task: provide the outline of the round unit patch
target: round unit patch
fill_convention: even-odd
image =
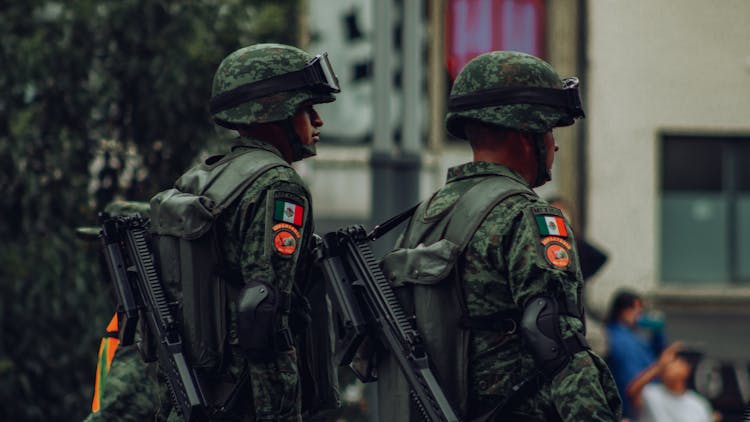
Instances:
[[[278,253],[284,256],[289,256],[295,253],[298,246],[298,241],[300,234],[296,228],[289,224],[281,223],[276,225],[272,228],[273,232],[273,247]]]
[[[570,259],[568,254],[562,245],[553,243],[547,246],[545,252],[546,257],[549,262],[553,265],[557,267],[564,268],[568,266]]]
[[[571,247],[569,243],[563,239],[555,236],[544,237],[541,242],[544,247],[544,256],[549,263],[555,267],[563,269],[567,268],[571,262],[570,253]]]

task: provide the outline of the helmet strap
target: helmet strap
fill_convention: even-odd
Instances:
[[[546,148],[545,144],[544,133],[531,133],[532,141],[535,151],[537,163],[537,168],[535,186],[540,186],[552,179],[551,175],[546,163]]]
[[[301,140],[296,131],[291,118],[282,121],[281,125],[284,129],[286,133],[288,142],[291,148],[292,156],[292,163],[316,155],[316,149],[315,144],[307,145],[302,144]]]

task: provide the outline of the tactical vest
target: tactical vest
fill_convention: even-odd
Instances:
[[[221,254],[214,224],[218,216],[240,196],[258,177],[271,168],[289,165],[277,155],[269,150],[257,148],[237,148],[228,155],[211,157],[201,164],[190,169],[177,180],[174,188],[161,192],[151,199],[151,229],[155,253],[158,259],[162,281],[175,300],[181,305],[181,326],[185,341],[189,361],[194,368],[216,369],[221,365],[227,330],[228,283],[222,271]]]
[[[430,359],[434,364],[441,386],[457,412],[464,417],[467,413],[468,383],[468,354],[470,330],[460,324],[468,315],[458,268],[459,259],[478,228],[495,206],[511,196],[519,194],[537,195],[529,187],[507,176],[482,174],[472,177],[478,181],[436,217],[426,218],[426,211],[433,197],[419,205],[404,234],[394,250],[385,256],[380,263],[384,273],[397,291],[406,311],[414,313],[419,331],[425,341]],[[389,415],[379,414],[381,420],[407,420],[403,417],[409,413],[408,395],[396,394],[395,404],[392,396],[388,398]],[[385,369],[389,374],[383,374],[383,368],[379,367],[381,382],[390,377],[389,385],[399,377],[398,368],[388,363]],[[386,388],[400,390],[401,385],[392,385]]]

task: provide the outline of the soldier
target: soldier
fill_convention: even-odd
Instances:
[[[542,421],[617,421],[620,413],[620,400],[610,373],[602,359],[591,351],[585,340],[581,292],[583,284],[573,232],[563,213],[539,197],[532,189],[550,180],[556,146],[552,131],[555,127],[567,126],[584,115],[578,94],[578,79],[561,79],[550,65],[536,57],[518,52],[496,51],[480,55],[467,64],[456,79],[451,92],[446,120],[448,132],[471,143],[474,161],[448,169],[447,183],[419,206],[395,249],[382,260],[383,271],[398,291],[405,307],[416,315],[416,321],[444,391],[463,420]],[[408,410],[408,391],[390,356],[378,365],[381,420],[415,420],[414,409]],[[445,272],[438,266],[448,261]]]
[[[259,44],[234,51],[223,60],[214,76],[210,111],[216,124],[239,132],[239,142],[225,156],[214,156],[185,173],[175,184],[175,188],[161,193],[151,200],[152,228],[161,260],[162,275],[175,296],[182,298],[184,332],[192,365],[205,375],[208,405],[224,409],[221,416],[251,421],[300,421],[302,410],[301,363],[309,363],[311,358],[299,354],[300,347],[289,325],[297,311],[305,315],[307,303],[303,296],[310,263],[307,252],[313,229],[312,207],[307,185],[289,164],[313,156],[323,122],[313,105],[336,100],[333,95],[341,90],[326,54],[314,56],[294,47],[277,44]],[[201,248],[192,229],[204,232],[204,225],[189,226],[205,216],[201,212],[182,207],[182,198],[191,195],[211,210],[212,222],[206,250]],[[208,266],[200,261],[208,249],[218,252],[216,270],[208,275],[200,273]],[[171,235],[193,242],[189,263],[184,260],[185,244],[176,245],[169,240]],[[180,270],[167,267],[173,255],[183,259]],[[170,277],[171,271],[180,271],[179,284]],[[331,405],[318,396],[314,406]],[[207,277],[216,282],[204,283],[200,277]]]
[[[278,44],[260,44],[238,49],[221,62],[214,77],[209,108],[215,123],[240,133],[236,143],[226,155],[213,156],[184,173],[171,188],[156,195],[150,202],[152,249],[158,261],[160,277],[170,302],[180,305],[174,307],[189,365],[195,370],[210,420],[263,421],[301,421],[302,415],[337,406],[336,375],[330,367],[325,330],[319,328],[327,325],[320,294],[310,299],[308,243],[314,231],[309,189],[290,164],[314,155],[323,122],[313,106],[335,100],[333,94],[341,91],[326,53],[315,57],[295,47]],[[161,405],[156,420],[180,420],[179,410],[174,407],[161,371]],[[147,352],[162,339],[144,338],[141,348]]]

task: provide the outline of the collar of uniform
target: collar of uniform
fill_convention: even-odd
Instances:
[[[509,177],[527,186],[530,184],[516,172],[501,164],[481,161],[476,161],[459,165],[448,169],[447,179],[447,183],[453,182],[462,179],[466,178],[493,175],[499,175]]]
[[[274,146],[270,144],[259,139],[252,137],[246,136],[244,137],[239,137],[236,142],[232,147],[231,150],[234,151],[241,148],[254,148],[263,149],[271,152],[283,159],[284,158],[279,150]]]

